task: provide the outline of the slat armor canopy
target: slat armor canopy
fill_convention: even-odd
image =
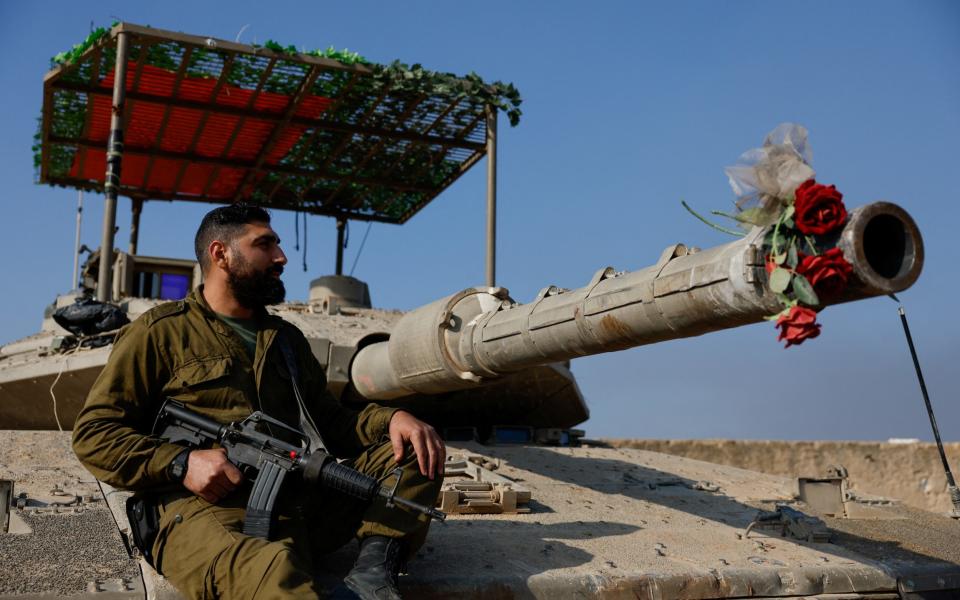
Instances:
[[[127,53],[122,129],[123,166],[118,193],[137,200],[187,200],[220,203],[246,201],[269,207],[349,219],[404,223],[487,154],[487,107],[500,107],[515,125],[519,117],[519,94],[511,84],[486,83],[474,74],[462,77],[399,64],[377,65],[360,59],[344,62],[268,43],[266,48],[119,22],[111,30],[100,29],[75,50],[54,60],[61,63],[45,75],[43,108],[35,155],[41,183],[103,192],[119,34],[126,34]]]

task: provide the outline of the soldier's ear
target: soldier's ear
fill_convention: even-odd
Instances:
[[[208,247],[208,252],[210,259],[211,265],[226,269],[227,263],[227,246],[222,242],[218,240],[213,240]]]

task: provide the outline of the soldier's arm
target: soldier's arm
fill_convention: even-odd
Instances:
[[[164,382],[169,380],[169,364],[145,320],[139,319],[120,331],[107,363],[91,389],[74,427],[73,448],[81,463],[100,480],[122,489],[143,489],[171,482],[167,467],[183,447],[169,443],[149,434],[162,396]]]

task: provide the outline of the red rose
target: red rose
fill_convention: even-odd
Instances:
[[[845,259],[842,252],[839,248],[831,248],[821,255],[817,256],[803,256],[796,268],[797,273],[805,277],[810,282],[818,296],[823,300],[830,300],[836,298],[845,290],[849,278],[852,273],[852,267]]]
[[[818,337],[821,325],[816,322],[816,311],[809,308],[793,305],[788,314],[782,315],[777,319],[776,326],[781,329],[778,341],[786,341],[786,347],[800,344],[807,339]]]
[[[800,185],[796,190],[794,207],[795,211],[794,219],[797,227],[803,234],[814,234],[821,235],[831,231],[842,225],[847,220],[847,213],[842,200],[842,194],[832,185],[828,186],[817,184],[814,179],[810,179]]]

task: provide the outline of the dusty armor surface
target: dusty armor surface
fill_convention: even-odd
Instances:
[[[448,447],[453,458],[480,458],[495,470],[481,468],[480,478],[507,479],[529,494],[529,513],[455,514],[434,525],[428,542],[401,580],[401,588],[411,598],[765,598],[878,599],[955,597],[960,586],[960,555],[955,541],[960,532],[958,520],[903,507],[882,497],[843,497],[841,484],[834,487],[834,505],[817,498],[799,499],[798,481],[652,452],[597,447],[487,446],[469,444]],[[105,487],[106,500],[97,485],[69,453],[69,433],[0,431],[3,451],[2,477],[17,479],[15,495],[25,508],[12,508],[10,532],[0,535],[0,597],[173,598],[180,596],[146,567],[141,579],[139,562],[127,555],[122,517],[119,532],[107,504],[120,505],[120,493]],[[329,557],[319,582],[330,586],[350,568],[356,549],[350,545]]]

